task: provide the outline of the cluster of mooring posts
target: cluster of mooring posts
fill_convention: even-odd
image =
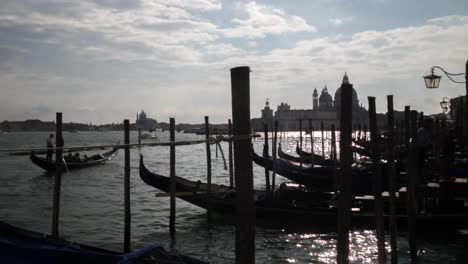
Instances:
[[[336,198],[337,240],[337,263],[349,263],[350,248],[349,243],[350,231],[352,227],[352,202],[355,197],[352,187],[352,164],[358,157],[369,157],[371,162],[376,237],[379,263],[386,263],[387,259],[385,246],[386,214],[391,253],[391,263],[397,263],[398,246],[397,241],[398,233],[397,205],[398,181],[402,175],[407,179],[405,184],[406,190],[407,228],[411,260],[417,260],[416,230],[417,219],[420,209],[424,209],[431,197],[420,194],[421,175],[420,158],[416,141],[418,127],[424,126],[424,116],[406,106],[403,120],[395,121],[392,95],[387,95],[387,127],[383,138],[377,128],[376,107],[376,97],[368,97],[369,109],[369,126],[358,124],[353,127],[352,120],[352,84],[344,83],[341,86],[341,104],[339,130],[341,139],[337,142],[336,129],[334,123],[330,127],[330,157],[333,170],[333,189]],[[170,146],[170,198],[169,231],[171,236],[176,236],[176,196],[185,194],[176,192],[176,145],[206,143],[207,172],[206,189],[208,197],[212,194],[211,163],[211,144],[216,143],[216,149],[224,157],[219,141],[224,139],[228,141],[229,186],[235,189],[236,224],[235,229],[235,263],[255,263],[255,232],[256,214],[253,185],[252,148],[252,135],[250,123],[250,67],[239,67],[231,69],[232,119],[228,120],[229,133],[227,138],[221,136],[214,138],[210,136],[209,118],[205,115],[205,130],[206,138],[203,140],[175,142],[175,119],[170,117],[170,142],[142,143],[139,135],[137,144],[131,144],[129,134],[129,119],[124,119],[124,145],[119,145],[67,148],[63,146],[62,129],[62,113],[56,114],[56,136],[57,144],[55,150],[56,167],[53,197],[52,237],[59,238],[59,217],[61,182],[61,176],[63,168],[63,150],[75,150],[108,147],[124,148],[124,252],[131,252],[130,164],[130,148],[146,146]],[[449,126],[444,119],[434,121],[434,133],[432,150],[436,155],[435,165],[441,176],[454,150],[450,140]],[[468,125],[463,118],[463,106],[458,107],[460,113],[454,123],[455,136],[461,144],[467,137]],[[274,164],[271,177],[268,167],[265,171],[266,190],[275,192],[276,169]],[[272,129],[272,151],[273,165],[277,157],[277,141],[279,124],[276,120]],[[308,120],[308,133],[310,133],[311,149],[310,164],[314,165],[315,153],[312,120]],[[268,157],[269,148],[268,127],[265,123],[263,156]],[[325,157],[325,123],[320,123],[322,156]],[[300,136],[298,147],[303,149],[303,120],[299,120]],[[406,172],[398,172],[395,162],[404,159]],[[388,206],[384,206],[383,185],[388,186]],[[466,145],[460,144],[462,155],[467,155]],[[207,207],[207,217],[211,219],[211,208]],[[303,166],[304,157],[300,155],[300,167]],[[337,153],[337,144],[339,144],[339,159]],[[358,149],[355,145],[366,146]]]

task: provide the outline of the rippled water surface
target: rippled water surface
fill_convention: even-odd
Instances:
[[[210,223],[206,221],[205,211],[181,200],[177,199],[176,240],[171,242],[168,232],[169,197],[154,197],[159,191],[143,183],[138,174],[138,159],[140,153],[145,156],[145,163],[149,169],[165,175],[169,175],[169,147],[148,147],[140,150],[131,149],[131,181],[132,247],[137,248],[149,243],[157,243],[185,254],[216,263],[234,263],[234,227],[222,219]],[[60,219],[60,233],[69,240],[115,250],[123,250],[123,150],[114,159],[104,165],[63,174]],[[31,163],[27,156],[10,156],[0,152],[0,220],[21,227],[46,233],[50,232],[52,200],[54,177]],[[256,236],[256,263],[334,263],[336,251],[336,235],[332,226],[328,231],[314,227],[298,229],[292,226],[272,227],[258,226]],[[466,263],[463,259],[466,255],[468,239],[460,234],[427,234],[418,241],[422,263]],[[176,174],[189,179],[206,181],[206,150],[204,144],[176,147]],[[376,240],[372,230],[353,230],[351,237],[351,258],[353,263],[376,263]],[[123,141],[123,132],[94,132],[68,133],[64,132],[64,138],[67,146],[105,144]],[[43,147],[48,133],[37,132],[33,133],[12,133],[0,134],[0,148]],[[228,185],[229,172],[224,170],[221,155],[216,158],[213,146],[212,155],[213,182]],[[283,150],[292,153],[299,133],[290,133],[283,137]],[[400,262],[408,262],[408,247],[404,237],[399,238],[399,252]],[[264,188],[264,171],[254,164],[255,182],[256,188]],[[176,133],[176,140],[202,139],[198,135]],[[314,149],[317,153],[321,153],[320,133],[316,133]],[[254,147],[260,154],[263,141],[254,141]],[[158,132],[161,141],[167,141],[168,132]],[[223,152],[227,156],[227,143],[222,143]],[[131,132],[131,138],[136,141],[137,133]],[[329,144],[325,145],[328,154]],[[278,177],[277,182],[284,180]]]

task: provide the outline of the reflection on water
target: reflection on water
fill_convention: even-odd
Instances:
[[[234,227],[222,221],[207,222],[205,211],[181,200],[177,200],[176,241],[171,241],[168,227],[169,199],[155,196],[158,191],[142,182],[138,174],[138,157],[140,153],[144,155],[148,169],[169,175],[169,147],[153,147],[131,150],[131,178],[132,246],[137,248],[149,243],[157,243],[180,252],[216,263],[234,263]],[[119,152],[115,159],[104,165],[63,174],[60,219],[60,231],[65,237],[74,241],[116,250],[123,249],[123,151]],[[50,232],[50,226],[54,177],[32,164],[26,156],[10,156],[0,153],[0,219],[9,223],[41,232]],[[312,226],[306,230],[292,226],[276,227],[258,226],[256,234],[256,255],[257,263],[335,263],[336,253],[336,236],[333,226],[326,230]],[[430,236],[417,241],[425,263],[452,263],[461,258],[466,250],[464,240],[459,237],[444,237],[438,240]],[[206,181],[206,165],[205,144],[176,147],[176,174],[188,179]],[[374,263],[377,257],[376,240],[373,230],[354,230],[350,237],[351,252],[350,257],[353,263]],[[64,133],[66,145],[110,144],[123,139],[123,132],[85,132],[81,133]],[[43,147],[48,133],[16,133],[0,134],[0,148]],[[229,185],[229,172],[223,169],[221,154],[217,159],[213,148],[212,153],[213,183]],[[294,155],[296,143],[299,139],[299,132],[281,133],[281,142],[284,151]],[[264,188],[264,170],[254,164],[255,188]],[[408,247],[404,237],[399,239],[401,262],[408,262]],[[313,135],[315,153],[321,154],[321,133],[316,131]],[[199,139],[203,136],[177,133],[176,140]],[[325,155],[330,155],[330,132],[326,132]],[[310,152],[310,136],[303,136],[303,148]],[[260,138],[253,143],[257,153],[261,153],[263,142]],[[158,134],[162,141],[168,140],[168,132]],[[223,151],[227,158],[227,143],[222,143]],[[131,138],[136,141],[136,132],[131,132]],[[286,181],[279,176],[277,182]]]

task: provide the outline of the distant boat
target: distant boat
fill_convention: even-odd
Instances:
[[[81,132],[77,129],[73,129],[68,132],[72,133],[77,133]]]
[[[45,234],[27,230],[12,226],[6,223],[0,222],[0,263],[26,263],[30,264],[49,263],[67,263],[71,264],[86,263],[97,263],[104,264],[111,263],[130,264],[143,263],[142,259],[152,259],[156,263],[169,263],[180,264],[185,263],[200,264],[207,263],[175,253],[168,252],[160,246],[154,245],[150,245],[131,253],[123,253],[90,246],[69,241],[62,239],[55,239]]]
[[[79,169],[99,165],[111,160],[117,155],[118,149],[116,147],[109,151],[88,157],[86,160],[79,162],[75,161],[71,161],[65,162],[66,169],[70,170],[75,169]],[[50,161],[43,157],[39,157],[33,152],[31,152],[30,157],[31,161],[38,166],[45,170],[50,171],[56,171],[56,164],[55,160]]]
[[[144,133],[146,134],[142,134],[140,137],[141,140],[151,140],[151,139],[153,140],[158,139],[157,135],[154,133],[150,133],[152,134]]]

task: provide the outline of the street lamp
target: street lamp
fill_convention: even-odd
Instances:
[[[435,75],[434,72],[434,68],[431,69],[431,74],[423,77],[425,81],[426,86],[429,90],[430,89],[438,88],[440,82],[441,76],[439,75]]]
[[[468,59],[465,66],[465,73],[458,73],[456,74],[447,72],[441,67],[437,66],[433,66],[431,69],[431,74],[423,77],[425,81],[426,87],[429,89],[438,88],[440,82],[441,76],[435,75],[434,73],[434,69],[440,69],[452,82],[459,83],[465,83],[466,92],[465,95],[465,110],[464,131],[465,139],[467,139],[468,137]],[[465,75],[465,81],[458,81],[452,78],[454,76],[462,76],[460,75]],[[463,99],[462,101],[460,97],[460,103],[463,103]],[[467,152],[467,158],[468,156],[468,150]],[[442,102],[441,105],[442,107]]]
[[[441,67],[437,66],[433,66],[431,69],[431,74],[428,75],[423,77],[425,81],[426,87],[426,88],[431,89],[438,88],[440,82],[441,76],[437,75],[434,74],[434,69],[439,69],[444,72],[447,77],[452,81],[456,83],[466,83],[466,81],[464,82],[458,81],[452,78],[452,76],[456,76],[465,75],[465,79],[467,78],[466,76],[466,72],[464,73],[455,73],[457,74],[447,72]],[[468,68],[468,60],[467,63],[466,67]]]

